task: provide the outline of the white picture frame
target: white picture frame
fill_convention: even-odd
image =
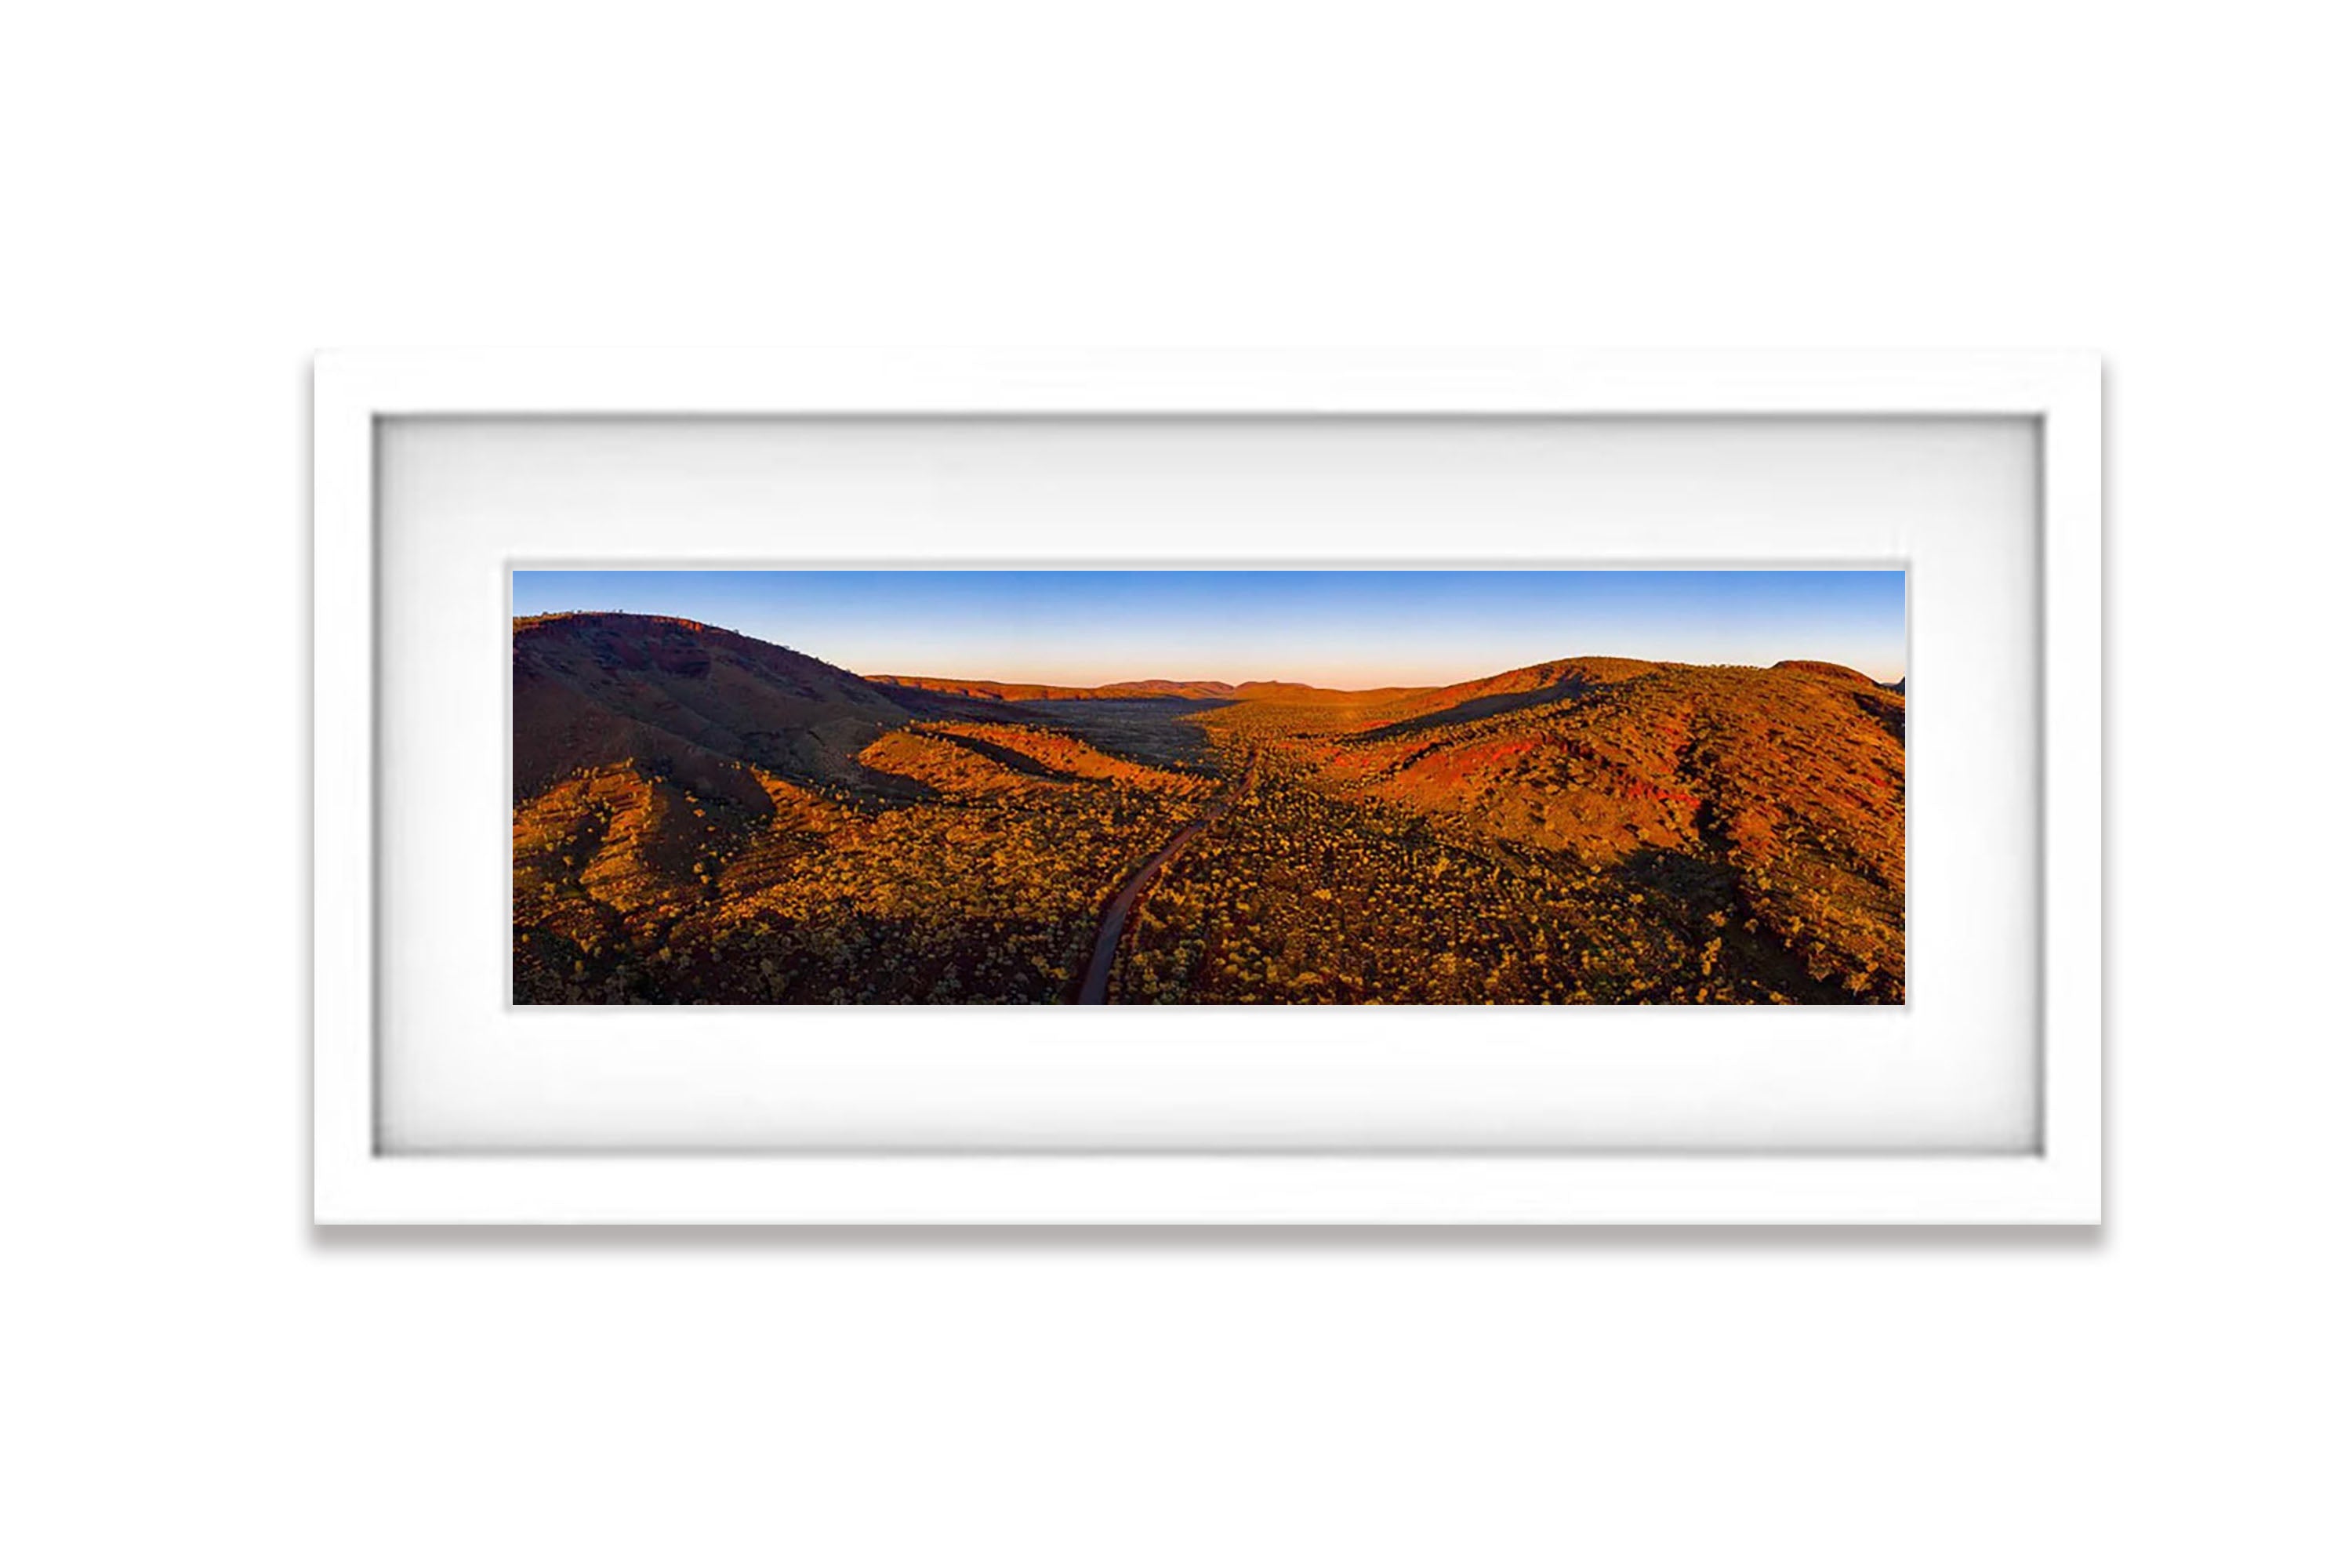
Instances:
[[[2090,353],[1446,353],[820,354],[747,353],[329,353],[314,365],[315,689],[314,1220],[320,1224],[1015,1225],[2098,1225],[2102,1194],[2102,418],[2099,362]],[[1999,417],[2033,422],[2039,443],[2041,781],[2038,1137],[2027,1150],[1992,1153],[1267,1150],[1181,1152],[856,1150],[403,1152],[383,1145],[378,1065],[379,431],[384,420],[433,416],[825,418],[981,417],[1880,418]]]

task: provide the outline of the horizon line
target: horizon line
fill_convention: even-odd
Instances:
[[[1764,670],[1792,663],[1827,664],[1852,670],[1883,685],[1906,679],[1908,670],[1884,677],[1843,660],[1810,658],[1800,654],[1769,663],[1677,659],[1642,655],[1587,652],[1557,656],[1442,679],[1382,681],[1368,686],[1329,686],[1309,679],[1255,676],[1237,680],[1223,677],[1128,676],[1105,679],[957,675],[845,670],[868,682],[935,680],[981,685],[1045,686],[1097,690],[1114,686],[1140,685],[1155,682],[1174,685],[1280,685],[1350,694],[1394,690],[1436,690],[1548,663],[1605,659],[1694,668]],[[791,651],[818,658],[803,649],[787,647]]]
[[[1767,669],[1790,662],[1826,663],[1850,668],[1882,686],[1907,681],[1907,665],[1889,676],[1843,660],[1815,658],[1804,654],[1787,655],[1772,663],[1679,659],[1645,654],[1589,652],[1556,655],[1442,679],[1378,681],[1366,686],[1326,685],[1312,679],[1252,675],[1238,679],[1213,676],[1116,676],[1107,679],[955,675],[898,671],[860,671],[804,648],[696,616],[668,612],[582,607],[510,615],[513,623],[589,616],[623,616],[669,620],[723,632],[814,658],[869,682],[932,680],[1000,686],[1051,686],[1089,690],[1157,681],[1179,685],[1285,685],[1349,694],[1393,690],[1435,690],[1545,663],[1582,658],[1614,658],[1698,668]]]

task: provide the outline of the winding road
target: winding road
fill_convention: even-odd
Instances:
[[[1198,816],[1186,823],[1154,854],[1130,875],[1105,906],[1093,952],[1077,997],[1078,1005],[1102,1005],[1108,1002],[1108,985],[1125,924],[1153,879],[1191,840],[1223,818],[1256,783],[1259,756],[1254,752],[1241,778]]]

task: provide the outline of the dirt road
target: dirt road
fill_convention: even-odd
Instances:
[[[1124,926],[1153,879],[1191,840],[1223,818],[1255,784],[1259,760],[1254,752],[1242,777],[1199,816],[1181,826],[1160,849],[1134,871],[1105,906],[1092,955],[1077,997],[1079,1005],[1107,1004],[1108,984]]]

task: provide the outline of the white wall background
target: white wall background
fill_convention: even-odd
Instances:
[[[13,16],[0,57],[6,245],[0,252],[0,505],[7,552],[5,1213],[0,1554],[14,1562],[1098,1563],[2342,1561],[2346,1110],[2340,624],[2347,517],[2342,50],[2314,7],[1871,6],[1186,6],[1145,18],[1108,6],[519,7],[43,6]],[[2095,346],[2111,355],[2113,1221],[2099,1238],[1903,1234],[1338,1237],[312,1236],[305,1224],[306,353],[317,344],[808,343]]]

